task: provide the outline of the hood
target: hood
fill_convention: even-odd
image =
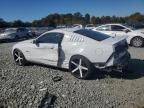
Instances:
[[[29,43],[32,43],[33,39],[29,39],[31,40],[28,40],[16,43],[13,47],[13,49],[21,47],[26,46],[28,45],[29,47]]]
[[[31,40],[27,40],[25,41],[19,42],[13,45],[12,49],[12,53],[14,49],[18,48],[23,49],[23,47],[30,47],[28,46],[32,43],[33,39],[29,39]]]
[[[117,37],[111,37],[102,41],[102,43],[107,43],[105,44],[113,45],[119,43],[121,41],[125,40],[126,41],[127,36],[121,36]]]
[[[138,30],[135,30],[132,32],[129,33],[136,36],[142,36],[144,39],[144,29],[136,29]]]
[[[144,28],[142,29],[137,29],[133,31],[141,32],[144,32]]]
[[[18,44],[29,43],[33,41],[35,39],[29,39],[31,40],[26,40],[18,43]]]

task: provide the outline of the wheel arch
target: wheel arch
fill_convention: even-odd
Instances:
[[[22,52],[23,53],[19,48],[15,48],[14,47],[13,52],[16,50],[18,50]]]

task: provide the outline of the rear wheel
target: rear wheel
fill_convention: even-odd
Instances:
[[[141,37],[134,37],[131,42],[132,46],[137,47],[142,47],[144,43],[144,39]]]
[[[94,69],[94,66],[93,65],[89,60],[82,56],[78,55],[77,56],[73,56],[70,60],[69,65],[69,67],[71,74],[77,78],[82,79],[88,79],[91,75]]]
[[[14,59],[17,65],[22,66],[26,65],[27,62],[23,54],[20,50],[16,49],[15,49],[13,53]]]

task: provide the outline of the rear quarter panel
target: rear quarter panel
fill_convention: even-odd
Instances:
[[[99,42],[95,40],[85,37],[82,36],[83,39],[84,40],[79,42],[69,41],[70,37],[69,37],[63,41],[62,45],[64,53],[65,53],[65,60],[64,60],[67,65],[68,65],[70,58],[74,55],[81,55],[85,57],[93,63],[103,63],[103,62],[105,63],[111,55],[113,53],[113,49],[111,45],[102,44]]]

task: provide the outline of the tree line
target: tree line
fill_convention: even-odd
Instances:
[[[113,16],[103,16],[99,17],[95,16],[90,16],[90,14],[86,13],[88,14],[83,15],[79,12],[77,12],[73,14],[69,13],[65,14],[60,14],[56,13],[54,14],[50,14],[47,16],[38,20],[34,20],[31,22],[24,22],[20,20],[16,20],[12,22],[8,22],[4,20],[1,17],[0,20],[0,28],[13,27],[46,27],[51,26],[56,27],[56,25],[65,25],[80,24],[84,25],[88,24],[92,24],[97,25],[97,24],[114,23],[144,23],[144,15],[138,12],[132,14],[128,16],[123,17]]]

